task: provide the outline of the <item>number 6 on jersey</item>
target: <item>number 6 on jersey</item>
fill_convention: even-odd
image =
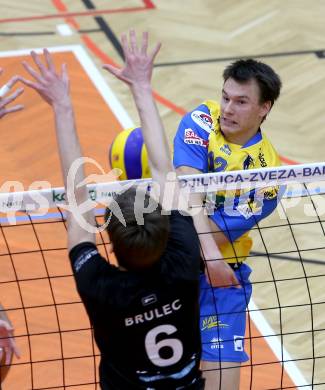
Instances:
[[[172,325],[162,325],[154,328],[147,333],[145,340],[145,347],[147,354],[149,358],[153,364],[160,367],[164,367],[169,366],[175,364],[182,358],[183,352],[183,346],[180,340],[175,338],[170,338],[162,340],[157,343],[157,336],[160,334],[165,334],[170,335],[176,332],[177,328]],[[163,358],[160,353],[160,350],[165,347],[169,347],[172,351],[172,356],[168,358]]]

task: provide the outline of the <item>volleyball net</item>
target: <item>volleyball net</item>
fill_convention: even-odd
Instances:
[[[252,269],[253,298],[249,305],[245,345],[251,360],[241,366],[241,389],[273,390],[278,389],[320,389],[325,387],[325,288],[325,233],[324,229],[325,201],[325,163],[311,164],[254,170],[189,176],[179,178],[182,187],[189,192],[210,193],[210,200],[216,201],[213,194],[223,191],[227,194],[252,193],[252,189],[281,188],[285,191],[275,211],[253,227],[250,234],[254,242],[253,247],[246,261]],[[95,344],[90,323],[76,290],[67,254],[65,215],[64,207],[66,195],[63,189],[48,189],[36,191],[0,193],[0,301],[14,326],[16,341],[21,351],[21,359],[14,358],[10,367],[1,362],[1,385],[3,390],[44,389],[99,389],[98,378],[99,353]],[[131,182],[89,184],[89,198],[99,204],[95,210],[98,224],[102,225],[104,210],[103,205],[115,193],[128,186]],[[107,251],[108,238],[102,231],[96,238],[100,253],[111,261]],[[222,340],[214,340],[215,348],[222,348]],[[207,208],[211,206],[211,201],[199,206]]]

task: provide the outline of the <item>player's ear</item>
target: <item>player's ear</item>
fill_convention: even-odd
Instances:
[[[267,101],[261,104],[260,109],[260,115],[262,118],[266,117],[270,110],[271,110],[272,106],[272,104],[270,100],[268,101]]]

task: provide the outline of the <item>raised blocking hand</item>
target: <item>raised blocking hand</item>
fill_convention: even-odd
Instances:
[[[40,56],[33,51],[31,52],[31,56],[39,72],[38,72],[31,66],[27,62],[23,62],[23,65],[27,72],[33,77],[34,81],[31,81],[21,77],[21,82],[37,91],[44,101],[51,105],[59,104],[63,104],[66,102],[70,103],[69,80],[66,64],[62,64],[60,73],[56,72],[53,60],[48,50],[44,48],[43,53],[46,65],[43,63]]]
[[[119,79],[126,83],[131,87],[135,85],[149,86],[152,74],[154,60],[160,49],[162,43],[157,43],[153,50],[148,54],[148,32],[143,33],[140,45],[138,47],[136,34],[134,30],[129,30],[129,43],[126,33],[122,34],[121,41],[125,59],[124,67],[120,68],[104,63],[103,68],[107,70]]]

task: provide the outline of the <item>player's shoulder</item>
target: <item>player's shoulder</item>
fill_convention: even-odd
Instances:
[[[195,108],[187,113],[182,119],[182,124],[188,128],[194,130],[196,134],[200,135],[201,137],[208,138],[210,134],[213,130],[216,124],[218,124],[218,118],[220,114],[220,107],[218,103],[211,100],[205,101]]]

